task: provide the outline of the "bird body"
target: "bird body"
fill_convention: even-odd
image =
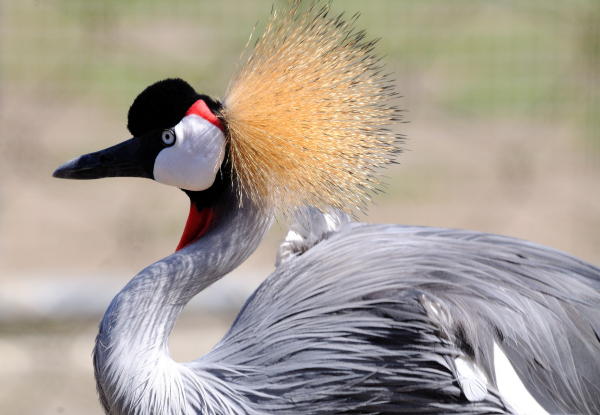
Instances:
[[[134,137],[110,148],[78,157],[55,170],[55,177],[85,179],[119,176],[145,177],[182,189],[190,197],[190,213],[176,252],[142,270],[113,299],[102,320],[94,351],[95,376],[101,403],[108,414],[228,414],[381,414],[600,413],[600,269],[562,253],[515,239],[473,232],[352,222],[349,217],[364,208],[378,185],[377,170],[395,161],[403,138],[390,128],[398,119],[392,82],[383,72],[364,33],[353,29],[354,18],[331,17],[327,4],[316,0],[305,10],[300,0],[291,0],[289,10],[275,11],[221,103],[198,93],[181,78],[159,81],[139,93],[128,113],[128,129]],[[191,298],[238,266],[255,250],[275,216],[290,219],[292,212],[299,213],[279,251],[276,269],[250,297],[225,337],[206,355],[192,362],[177,363],[168,354],[168,338],[180,313]]]
[[[532,397],[550,413],[594,413],[599,410],[600,356],[600,269],[556,251],[516,239],[468,231],[345,222],[297,255],[289,255],[250,297],[225,337],[206,355],[192,362],[176,363],[169,356],[165,345],[176,316],[193,295],[241,260],[242,256],[221,257],[224,232],[207,233],[198,243],[205,242],[203,251],[184,249],[143,270],[114,300],[103,320],[95,351],[95,364],[100,393],[108,413],[277,414],[518,413],[498,388],[498,370],[494,357],[494,346],[503,349]],[[229,235],[261,235],[270,222],[249,207],[226,220]],[[484,394],[471,400],[459,364],[467,361],[483,373]],[[248,241],[246,255],[258,241]]]

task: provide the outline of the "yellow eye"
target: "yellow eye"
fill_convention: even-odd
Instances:
[[[167,129],[162,132],[161,138],[164,144],[168,146],[170,146],[174,144],[176,139],[176,135],[174,131],[170,129]]]

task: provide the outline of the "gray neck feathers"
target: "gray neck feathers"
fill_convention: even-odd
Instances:
[[[239,265],[255,250],[271,222],[271,215],[258,208],[247,199],[240,203],[231,190],[216,209],[216,222],[213,228],[199,240],[179,251],[147,267],[134,277],[112,301],[102,320],[94,352],[95,373],[101,401],[108,413],[169,413],[179,407],[179,413],[191,412],[186,400],[185,383],[186,370],[169,357],[167,345],[169,335],[179,314],[190,299]]]

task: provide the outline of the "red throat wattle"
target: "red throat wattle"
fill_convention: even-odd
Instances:
[[[215,216],[213,208],[204,208],[199,210],[193,202],[191,202],[189,214],[184,230],[179,243],[177,246],[176,251],[177,251],[183,248],[202,237],[210,228]]]

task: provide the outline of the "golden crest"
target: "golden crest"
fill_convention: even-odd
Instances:
[[[393,162],[400,151],[401,135],[393,131],[400,118],[400,112],[393,101],[396,96],[391,78],[383,71],[380,59],[374,52],[376,41],[367,39],[363,31],[357,31],[354,26],[357,17],[333,16],[327,3],[318,0],[303,8],[302,1],[292,1],[282,10],[274,9],[261,36],[247,53],[246,58],[227,91],[221,116],[226,120],[232,166],[241,191],[257,202],[284,214],[301,205],[310,205],[323,209],[332,206],[354,215],[365,208],[380,184],[377,174],[380,169]]]

